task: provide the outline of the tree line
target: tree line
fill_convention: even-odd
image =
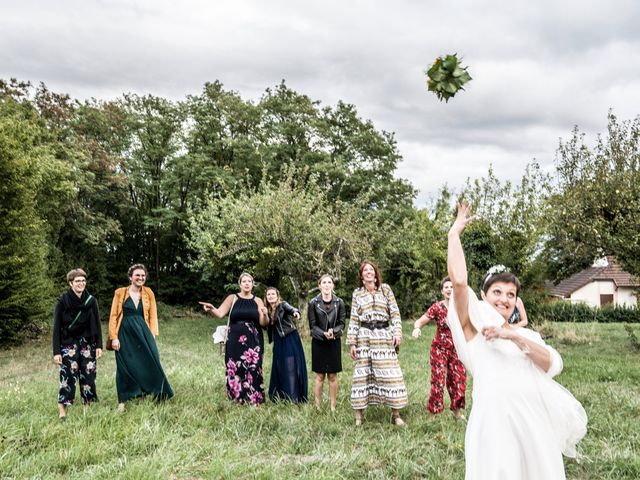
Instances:
[[[415,187],[393,175],[402,158],[393,134],[377,129],[372,122],[360,117],[355,106],[342,102],[329,107],[289,88],[284,82],[266,90],[258,101],[246,100],[218,82],[206,83],[200,93],[175,101],[151,95],[125,94],[115,100],[80,100],[14,79],[0,81],[0,343],[10,343],[39,333],[48,322],[54,298],[65,288],[64,273],[78,266],[88,271],[90,290],[107,310],[113,289],[127,281],[125,273],[130,264],[141,261],[149,267],[149,283],[161,301],[172,304],[194,304],[198,299],[222,299],[242,270],[251,271],[262,286],[273,285],[302,307],[314,291],[319,274],[327,272],[336,276],[339,295],[349,299],[359,263],[365,257],[378,261],[406,316],[418,315],[436,295],[438,282],[446,273],[446,235],[456,199],[462,196],[473,203],[480,218],[464,237],[473,280],[493,264],[504,263],[519,275],[528,291],[540,289],[545,279],[557,280],[580,269],[604,254],[615,254],[629,272],[640,274],[638,139],[640,119],[620,122],[610,113],[608,131],[589,149],[577,127],[569,140],[560,143],[554,172],[544,171],[534,162],[527,166],[520,182],[506,182],[491,167],[484,178],[469,181],[459,192],[444,186],[425,209],[414,207]]]

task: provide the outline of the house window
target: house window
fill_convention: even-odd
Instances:
[[[614,295],[612,294],[601,294],[600,297],[600,305],[601,307],[613,303]]]

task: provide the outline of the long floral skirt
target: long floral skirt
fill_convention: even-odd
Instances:
[[[226,388],[228,398],[239,403],[260,404],[265,402],[263,372],[264,342],[262,332],[253,322],[236,322],[231,323],[225,348],[226,378]]]

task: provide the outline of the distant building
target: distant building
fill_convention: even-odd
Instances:
[[[622,270],[613,256],[607,256],[606,258],[596,261],[593,266],[575,274],[556,285],[549,288],[549,293],[554,296],[573,303],[584,303],[597,308],[608,304],[632,306],[638,304],[637,291],[640,286],[639,279]]]

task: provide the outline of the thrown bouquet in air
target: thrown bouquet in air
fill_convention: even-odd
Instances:
[[[454,96],[460,90],[464,90],[463,85],[473,79],[467,71],[467,67],[463,67],[456,54],[438,57],[430,68],[426,72],[428,78],[427,81],[428,90],[434,92],[439,99],[448,102],[448,99]]]

